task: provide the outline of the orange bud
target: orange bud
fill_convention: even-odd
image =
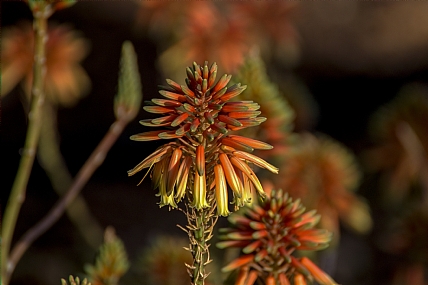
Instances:
[[[196,149],[196,169],[198,173],[200,176],[204,175],[205,167],[205,150],[203,146],[202,145],[198,145]]]
[[[229,272],[235,269],[239,268],[248,264],[253,261],[254,256],[252,255],[245,255],[236,259],[230,263],[226,266],[222,268],[222,272]]]

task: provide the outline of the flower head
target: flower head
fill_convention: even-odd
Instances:
[[[219,238],[223,240],[216,245],[220,248],[235,247],[241,248],[244,255],[238,258],[222,269],[225,273],[239,268],[240,272],[235,284],[253,284],[258,277],[265,280],[267,284],[291,284],[293,279],[295,284],[306,284],[306,280],[315,280],[322,285],[329,284],[336,284],[331,278],[306,257],[298,258],[292,254],[297,250],[307,250],[312,251],[326,248],[331,238],[331,234],[325,230],[314,228],[320,218],[314,210],[306,212],[299,200],[294,200],[281,190],[273,190],[270,197],[258,205],[243,208],[243,212],[230,215],[228,219],[232,227],[219,230],[224,234]]]
[[[54,103],[65,106],[69,106],[75,104],[81,96],[85,94],[88,90],[90,85],[90,81],[88,76],[79,63],[86,56],[88,49],[88,43],[75,32],[65,25],[49,27],[48,38],[46,45],[46,67],[45,90],[47,99]],[[2,96],[8,94],[21,80],[27,96],[30,96],[30,92],[33,78],[32,72],[34,56],[33,54],[34,46],[34,33],[30,23],[22,23],[21,25],[5,29],[2,38],[2,52],[1,57],[2,65],[1,82],[2,88],[1,92]]]
[[[339,237],[339,219],[352,229],[360,233],[365,233],[371,228],[372,222],[368,205],[361,197],[354,193],[360,182],[360,173],[354,155],[346,148],[336,141],[326,136],[316,137],[310,134],[303,134],[300,138],[299,143],[294,146],[287,156],[286,161],[282,166],[284,170],[284,175],[277,180],[275,185],[287,190],[294,199],[300,198],[305,205],[312,208],[317,209],[321,216],[321,226],[333,232],[335,237]]]
[[[131,140],[146,141],[164,139],[177,139],[160,147],[128,173],[131,176],[145,168],[149,168],[154,188],[159,188],[160,206],[168,205],[177,208],[177,203],[186,195],[191,200],[191,205],[197,209],[207,208],[217,203],[217,214],[225,216],[229,214],[228,207],[228,185],[232,191],[235,208],[239,208],[249,202],[253,189],[264,197],[264,190],[259,180],[249,165],[250,163],[277,173],[279,169],[251,153],[255,149],[272,149],[269,144],[256,140],[229,134],[232,131],[258,125],[267,119],[259,116],[260,112],[258,104],[252,101],[229,101],[247,88],[238,83],[227,88],[231,75],[223,75],[216,83],[217,66],[214,62],[210,67],[206,63],[202,66],[194,63],[192,68],[187,68],[186,85],[180,85],[174,81],[167,80],[168,87],[162,87],[159,92],[164,98],[151,100],[150,105],[143,107],[146,111],[157,114],[163,114],[162,117],[139,121],[142,125],[152,127],[160,127],[164,129],[142,133],[131,136]]]

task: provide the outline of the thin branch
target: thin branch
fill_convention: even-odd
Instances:
[[[95,171],[104,161],[107,153],[116,141],[130,120],[130,116],[120,116],[111,126],[108,132],[85,163],[77,175],[72,185],[67,192],[53,207],[44,218],[26,232],[22,238],[16,244],[12,251],[7,272],[7,276],[10,277],[17,263],[25,252],[33,242],[56,222],[62,215],[67,207],[76,197]]]

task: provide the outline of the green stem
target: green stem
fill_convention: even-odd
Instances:
[[[190,224],[190,228],[194,228],[189,232],[190,242],[191,242],[190,247],[193,258],[193,262],[190,273],[192,285],[204,285],[205,280],[208,275],[206,272],[206,265],[211,262],[209,250],[209,245],[208,241],[211,239],[213,230],[217,220],[213,214],[213,210],[212,208],[198,210],[192,209],[192,213],[188,213],[189,220]]]
[[[60,197],[64,195],[73,183],[73,179],[67,168],[66,164],[60,151],[56,123],[57,121],[55,108],[47,101],[44,106],[43,117],[43,122],[41,130],[38,153],[38,160],[48,176],[55,191]],[[89,245],[96,249],[103,240],[103,230],[95,218],[91,213],[85,199],[79,194],[70,206],[66,208],[66,213],[70,220],[79,231]]]
[[[18,216],[21,206],[25,199],[25,194],[35,157],[40,132],[42,116],[42,108],[44,100],[44,79],[46,71],[45,63],[46,59],[45,44],[47,40],[47,19],[51,13],[50,6],[46,5],[40,5],[41,11],[34,14],[35,44],[35,50],[33,74],[32,97],[28,119],[28,127],[26,139],[18,170],[8,201],[5,211],[2,229],[2,241],[1,256],[2,274],[3,285],[7,285],[9,281],[7,272],[11,266],[8,262],[8,258],[13,234]]]

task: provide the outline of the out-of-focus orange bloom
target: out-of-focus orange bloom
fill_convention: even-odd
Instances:
[[[247,26],[245,22],[239,18],[228,17],[228,15],[221,12],[214,4],[209,1],[196,2],[192,9],[188,9],[182,31],[178,36],[178,41],[162,54],[160,60],[162,67],[166,70],[171,70],[177,68],[182,69],[182,66],[192,61],[203,61],[205,60],[218,62],[222,68],[222,72],[230,73],[234,72],[243,61],[250,48],[250,42],[251,34],[246,30]]]
[[[411,191],[415,185],[422,185],[428,189],[428,131],[427,127],[428,117],[428,87],[417,84],[412,84],[403,88],[399,93],[396,98],[386,105],[381,108],[374,116],[371,122],[371,129],[376,146],[365,152],[364,161],[370,171],[381,173],[385,202],[390,205],[397,205],[405,199],[409,198]]]
[[[354,230],[361,233],[365,233],[372,227],[372,222],[368,206],[365,201],[353,192],[359,184],[360,178],[360,173],[353,154],[340,144],[332,139],[324,136],[318,138],[310,134],[302,134],[295,146],[293,146],[286,157],[285,162],[281,167],[282,174],[275,183],[275,187],[280,187],[289,193],[293,198],[300,198],[305,205],[310,208],[317,209],[321,216],[321,227],[325,228],[331,231],[339,237],[339,219]]]
[[[314,210],[306,212],[299,200],[294,201],[283,190],[272,190],[271,195],[258,205],[243,208],[241,212],[234,213],[227,218],[231,224],[230,228],[220,229],[220,237],[221,241],[216,245],[220,248],[227,248],[234,247],[241,248],[244,254],[222,268],[225,273],[239,268],[239,273],[235,285],[252,285],[258,277],[265,280],[265,284],[273,285],[304,284],[315,279],[319,284],[326,285],[336,284],[334,280],[319,268],[307,257],[299,258],[294,257],[295,250],[314,251],[327,248],[332,234],[325,230],[314,228],[320,219]]]
[[[88,92],[90,85],[90,79],[80,64],[88,52],[88,43],[76,32],[64,25],[50,27],[48,34],[48,40],[46,44],[46,67],[45,88],[46,98],[52,102],[60,105],[67,106],[75,104],[81,96]],[[24,22],[17,26],[4,29],[2,36],[1,70],[2,96],[7,94],[20,82],[22,82],[23,88],[28,96],[30,96],[32,83],[34,54],[34,33],[31,24]]]

